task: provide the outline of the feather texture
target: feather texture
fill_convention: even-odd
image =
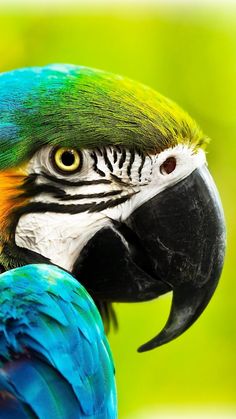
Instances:
[[[134,147],[145,152],[159,152],[182,143],[197,147],[201,146],[206,142],[206,138],[193,120],[179,107],[173,102],[146,86],[117,75],[85,67],[58,64],[44,67],[35,67],[22,69],[0,74],[0,169],[16,166],[27,160],[41,147],[46,144],[82,148],[102,147],[112,145],[120,145],[130,148]]]
[[[103,419],[116,417],[116,395],[113,363],[100,316],[91,298],[83,287],[68,273],[54,266],[40,264],[38,265],[29,265],[11,270],[2,274],[0,278],[0,348],[1,358],[0,381],[0,418],[60,418],[64,419],[85,418]]]

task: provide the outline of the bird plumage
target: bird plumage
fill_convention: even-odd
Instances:
[[[201,147],[207,140],[195,122],[180,108],[173,102],[150,88],[126,78],[91,68],[69,65],[56,64],[43,67],[35,67],[22,69],[0,74],[0,81],[0,169],[18,165],[32,156],[35,151],[46,144],[70,147],[88,148],[101,147],[107,145],[124,145],[129,148],[137,148],[145,152],[158,152],[181,143],[186,143],[195,147]]]
[[[216,288],[223,264],[225,244],[224,218],[215,185],[206,168],[206,157],[203,149],[208,140],[192,119],[173,102],[148,87],[120,76],[84,67],[57,64],[44,67],[27,68],[0,74],[0,262],[5,270],[23,266],[0,276],[0,352],[2,359],[0,375],[1,409],[5,418],[14,415],[20,418],[27,416],[74,418],[83,417],[101,419],[117,417],[113,365],[97,309],[84,289],[68,272],[84,284],[105,318],[115,318],[110,305],[114,301],[136,302],[154,298],[173,290],[173,299],[169,318],[161,333],[141,347],[140,351],[152,349],[177,337],[193,324],[207,305]],[[53,265],[63,267],[63,271]]]
[[[1,357],[0,380],[0,418],[17,417],[62,418],[90,418],[103,419],[116,417],[116,395],[114,377],[114,369],[111,354],[105,337],[101,318],[92,300],[84,288],[69,274],[54,266],[42,265],[29,265],[6,272],[0,276],[0,351]],[[18,415],[12,416],[12,409],[16,411]]]

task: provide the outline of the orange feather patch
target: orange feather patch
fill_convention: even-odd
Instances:
[[[27,175],[26,171],[24,167],[14,168],[5,170],[0,172],[0,236],[3,241],[8,240],[9,238],[12,212],[17,208],[24,206],[28,201],[29,199],[23,196],[24,188],[24,182]]]

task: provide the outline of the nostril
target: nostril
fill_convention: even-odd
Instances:
[[[160,167],[160,171],[162,175],[166,175],[169,174],[175,170],[176,166],[176,158],[174,157],[169,157],[164,161]]]

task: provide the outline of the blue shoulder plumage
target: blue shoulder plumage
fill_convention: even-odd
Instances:
[[[89,418],[103,419],[116,417],[116,394],[114,378],[114,369],[100,316],[92,300],[84,288],[70,275],[64,271],[54,266],[44,265],[29,265],[6,272],[0,276],[0,348],[1,358],[0,381],[0,418],[28,418],[32,417],[47,418]]]

